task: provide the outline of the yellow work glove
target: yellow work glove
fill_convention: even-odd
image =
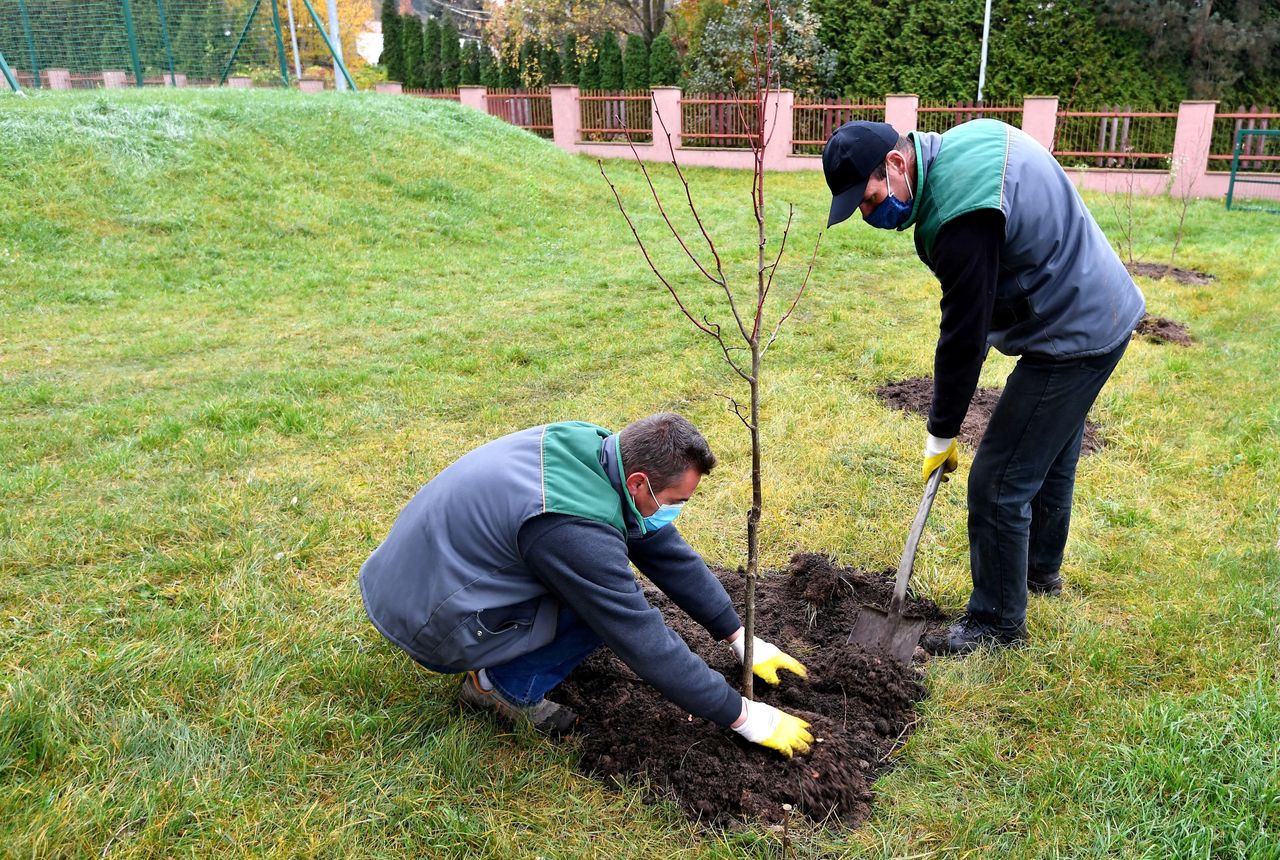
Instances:
[[[813,741],[807,722],[762,702],[743,699],[744,713],[740,724],[733,727],[735,731],[748,740],[774,750],[789,758],[796,753],[803,754],[808,752]]]
[[[943,481],[948,480],[944,474],[954,471],[958,466],[958,451],[956,438],[940,438],[928,433],[924,453],[922,476],[923,480],[927,481],[940,464],[945,464]]]
[[[754,637],[752,670],[755,675],[770,685],[776,685],[780,682],[778,670],[787,670],[801,677],[807,677],[807,670],[804,665],[772,644],[758,637]],[[740,664],[744,661],[745,649],[745,636],[740,632],[736,639],[728,643],[733,650]]]

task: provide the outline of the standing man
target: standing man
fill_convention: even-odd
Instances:
[[[991,417],[971,469],[968,486],[968,527],[973,590],[966,615],[939,640],[926,643],[935,653],[966,654],[983,645],[1004,646],[1025,642],[1028,592],[1057,595],[1086,413],[1122,356],[1145,307],[1144,298],[1053,155],[1022,131],[995,120],[981,119],[960,125],[943,134],[916,132],[903,137],[888,123],[850,122],[837,129],[823,149],[824,172],[833,196],[828,227],[858,212],[873,227],[900,231],[913,226],[917,255],[941,281],[941,318],[922,475],[927,479],[940,464],[949,472],[958,466],[956,437],[973,395],[988,346],[1020,358]]]
[[[637,421],[617,433],[583,422],[550,423],[504,436],[464,455],[424,486],[401,513],[387,538],[361,567],[360,584],[366,610],[375,628],[419,663],[436,672],[464,673],[460,700],[553,735],[571,731],[578,717],[569,709],[544,697],[602,643],[642,678],[685,711],[733,729],[747,739],[787,755],[806,752],[813,741],[806,722],[764,703],[746,700],[687,646],[648,602],[630,567],[631,562],[702,627],[744,659],[743,628],[724,588],[671,523],[717,461],[702,435],[683,416],[663,412]],[[776,685],[780,668],[804,676],[804,666],[766,641],[754,639],[753,672]]]

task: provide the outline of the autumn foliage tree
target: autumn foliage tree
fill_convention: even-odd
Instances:
[[[741,117],[743,126],[752,130],[753,173],[751,203],[756,229],[754,238],[756,253],[749,289],[726,271],[725,262],[697,205],[687,180],[671,147],[673,171],[681,183],[696,233],[681,229],[672,218],[643,160],[632,150],[661,219],[698,278],[711,286],[720,299],[717,309],[695,307],[690,296],[678,285],[680,278],[661,269],[630,216],[617,187],[609,178],[602,160],[597,163],[648,266],[691,324],[715,343],[731,372],[748,387],[749,399],[745,406],[733,397],[728,397],[730,406],[750,435],[752,502],[747,514],[747,547],[743,684],[744,695],[753,697],[753,649],[755,622],[755,583],[759,573],[759,531],[762,509],[761,373],[765,356],[801,300],[811,275],[821,241],[819,233],[805,271],[779,314],[774,288],[793,223],[794,206],[789,206],[786,222],[771,254],[764,163],[766,134],[777,114],[778,52],[774,37],[774,20],[770,0],[762,0],[762,23],[754,27],[751,48],[751,72]],[[662,131],[671,140],[660,114],[658,118]]]

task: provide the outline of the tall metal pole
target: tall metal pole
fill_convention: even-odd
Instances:
[[[278,12],[278,5],[276,0],[270,0],[271,4],[272,21],[276,38],[277,47],[279,58],[279,65],[282,78],[285,87],[289,88],[289,83],[287,67],[287,61],[281,29],[280,18]]]
[[[2,52],[0,52],[0,72],[8,83],[15,94],[20,95],[25,95],[5,59]]]
[[[35,88],[41,88],[40,72],[31,24],[26,6],[25,0],[19,0],[19,7],[22,17],[25,36],[29,52],[33,78],[33,84]]]
[[[286,0],[286,7],[293,51],[294,59],[295,75],[298,79],[302,79],[302,71],[300,63],[300,54],[298,44],[297,33],[292,5],[292,0]]]
[[[165,48],[167,62],[172,86],[177,87],[174,66],[174,62],[170,39],[167,27],[167,19],[163,0],[157,0],[161,33]]]
[[[345,83],[338,74],[337,64],[343,61],[342,48],[340,34],[340,25],[337,4],[337,0],[328,0],[327,4],[329,21],[329,31],[332,44],[331,48],[334,52],[335,64],[335,89],[341,91],[346,89]]]
[[[324,26],[315,10],[311,0],[301,0],[305,6],[334,60],[336,66],[345,79],[347,84],[353,91],[358,91],[341,57],[325,32]]]
[[[978,84],[977,101],[980,106],[983,102],[983,92],[985,80],[985,73],[987,64],[991,9],[991,0],[986,0],[981,48],[981,57]]]
[[[132,63],[135,76],[135,86],[139,88],[144,86],[137,41],[137,37],[130,0],[123,0],[123,11]]]

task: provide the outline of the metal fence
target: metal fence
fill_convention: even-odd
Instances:
[[[222,83],[232,76],[250,77],[256,85],[287,85],[307,67],[333,63],[325,27],[313,0],[295,0],[297,15],[285,15],[288,8],[278,0],[0,0],[0,52],[10,63],[18,83],[25,87],[81,88],[175,84]],[[345,66],[339,72],[350,82]]]
[[[455,88],[451,89],[433,90],[405,88],[401,91],[405,95],[421,98],[460,101],[460,96],[459,91]]]
[[[1064,166],[1139,169],[1168,169],[1173,151],[1178,112],[1138,111],[1126,108],[1106,108],[1092,111],[1058,111],[1053,153]]]
[[[530,89],[526,90],[504,89],[487,90],[485,97],[486,108],[488,113],[507,122],[525,129],[543,137],[549,138],[553,137],[551,98],[549,89]]]
[[[1219,112],[1215,116],[1209,158],[1209,168],[1220,170],[1230,169],[1240,131],[1264,131],[1280,129],[1280,113],[1269,107],[1260,107],[1255,105],[1248,108],[1240,106],[1234,111]],[[1240,138],[1240,154],[1238,170],[1254,172],[1280,173],[1280,140],[1273,136],[1264,134],[1254,135],[1247,134]]]
[[[585,142],[631,141],[635,143],[649,143],[653,140],[652,117],[652,96],[650,90],[615,91],[593,90],[581,90],[579,97],[579,117],[578,140]]]
[[[752,149],[752,141],[758,139],[760,132],[755,100],[728,95],[714,94],[699,94],[680,100],[682,125],[682,145],[688,147],[711,147],[745,149]]]
[[[857,120],[883,122],[885,118],[885,104],[866,99],[841,100],[835,99],[811,101],[797,99],[793,105],[793,153],[799,155],[820,155],[825,144],[835,130],[845,123]]]
[[[944,132],[957,125],[979,118],[992,118],[1021,127],[1023,108],[1020,103],[1016,105],[991,102],[980,103],[969,101],[952,104],[924,103],[917,108],[917,129],[924,132]]]

